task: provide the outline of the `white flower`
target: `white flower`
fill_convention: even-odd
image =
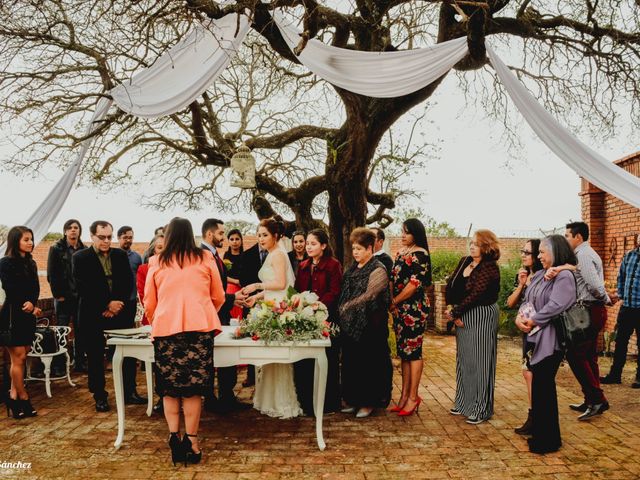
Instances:
[[[305,306],[300,313],[303,318],[313,318],[314,314],[314,311],[312,307],[310,306]]]
[[[300,294],[304,305],[305,306],[309,305],[318,301],[319,299],[318,295],[316,293],[309,291],[305,291]]]
[[[318,322],[323,322],[327,320],[329,316],[328,313],[326,309],[318,309],[315,313],[315,317]]]

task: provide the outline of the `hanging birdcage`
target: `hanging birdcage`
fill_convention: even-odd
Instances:
[[[251,151],[243,142],[232,157],[230,162],[230,166],[232,171],[231,186],[246,189],[256,188],[255,178],[256,164],[255,158],[251,155]]]

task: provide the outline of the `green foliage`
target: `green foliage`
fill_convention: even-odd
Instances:
[[[520,267],[520,262],[512,261],[507,264],[500,265],[500,275],[501,273],[500,289],[498,301],[498,305],[500,309],[499,326],[498,330],[500,334],[510,336],[518,336],[520,332],[515,325],[514,320],[517,313],[517,309],[509,309],[507,306],[507,299],[514,289],[514,282],[518,271]]]
[[[418,207],[419,208],[405,208],[400,210],[397,214],[397,225],[399,229],[404,221],[410,218],[417,218],[423,223],[428,237],[444,237],[451,238],[459,236],[454,228],[447,222],[440,222],[425,213],[422,208]]]
[[[239,229],[243,236],[248,235],[255,235],[257,230],[257,224],[248,221],[237,219],[231,219],[233,220],[226,221],[224,225],[226,234],[233,229]]]
[[[432,277],[432,282],[444,282],[448,276],[452,274],[460,259],[462,254],[458,252],[443,250],[431,251]]]
[[[61,239],[64,235],[60,233],[54,232],[50,232],[46,234],[46,236],[42,239],[45,241],[56,241]]]

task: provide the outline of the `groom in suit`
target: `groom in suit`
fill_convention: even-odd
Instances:
[[[242,403],[238,401],[233,390],[237,381],[237,367],[232,367],[217,368],[218,374],[218,396],[217,400],[212,390],[205,398],[205,410],[216,413],[225,413],[235,410],[250,408],[250,405]],[[202,241],[201,248],[212,253],[222,281],[223,287],[226,293],[228,279],[225,265],[218,253],[218,248],[222,248],[225,235],[224,224],[222,220],[216,219],[206,219],[202,226]],[[241,305],[246,296],[239,290],[236,294],[225,294],[225,301],[218,313],[222,325],[230,325],[230,312],[235,304]]]
[[[127,314],[125,306],[129,299],[134,286],[132,274],[127,255],[123,250],[110,247],[113,236],[113,226],[105,221],[95,221],[90,227],[93,246],[77,252],[72,258],[73,276],[79,297],[79,332],[86,350],[88,365],[88,377],[89,389],[94,396],[96,412],[105,412],[110,409],[105,388],[105,372],[104,368],[105,346],[104,330],[128,328],[134,327],[133,318]],[[124,358],[123,366],[125,404],[147,404],[147,399],[138,395],[135,389],[136,359]]]

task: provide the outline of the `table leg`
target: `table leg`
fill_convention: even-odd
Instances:
[[[323,348],[317,357],[316,356],[314,378],[314,411],[316,418],[316,434],[318,447],[321,451],[325,450],[326,446],[323,436],[322,424],[326,386],[328,367],[328,363],[325,351]]]
[[[145,361],[145,368],[147,388],[148,405],[147,410],[147,416],[151,416],[153,411],[153,374],[152,376],[153,370],[153,363],[149,361]]]
[[[123,376],[122,372],[123,356],[122,348],[120,345],[116,345],[114,355],[112,361],[112,369],[114,384],[118,422],[118,434],[114,445],[117,450],[121,447],[124,435],[125,425],[125,411],[123,385]]]

